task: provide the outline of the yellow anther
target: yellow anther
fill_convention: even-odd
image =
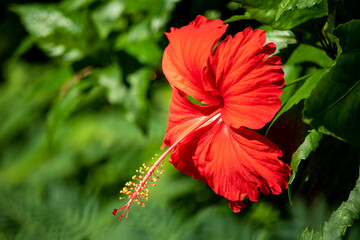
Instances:
[[[143,207],[145,207],[144,201],[149,202],[149,193],[148,184],[150,183],[154,188],[157,184],[156,183],[160,176],[158,175],[162,175],[164,171],[162,168],[165,165],[161,164],[155,163],[155,165],[147,165],[144,163],[136,170],[136,174],[132,176],[132,181],[126,182],[124,187],[120,192],[123,196],[119,198],[121,200],[128,197],[130,204],[132,201]],[[155,158],[158,158],[158,154],[155,154]],[[151,158],[154,159],[154,157]]]

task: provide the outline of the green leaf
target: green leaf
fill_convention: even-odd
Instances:
[[[283,49],[287,48],[289,44],[296,44],[297,42],[296,38],[294,34],[291,30],[277,30],[268,25],[264,25],[258,28],[266,31],[266,43],[272,42],[276,44],[276,50],[273,54],[278,54],[279,53],[281,49]]]
[[[296,175],[298,167],[301,161],[307,159],[311,152],[314,152],[317,148],[321,139],[322,139],[322,134],[318,132],[315,130],[310,130],[309,134],[306,137],[304,141],[298,148],[294,154],[292,156],[291,164],[290,166],[292,170],[292,173],[289,179],[289,185],[292,183]]]
[[[113,65],[106,68],[98,70],[98,81],[100,86],[104,87],[106,92],[106,96],[110,104],[121,104],[126,98],[126,92],[127,90],[125,85],[123,82],[123,76],[122,69],[117,65]]]
[[[216,19],[220,19],[221,17],[221,12],[218,10],[207,10],[206,12],[205,10],[204,16],[208,19],[214,20]]]
[[[38,119],[48,107],[48,104],[56,95],[63,83],[71,77],[73,73],[71,67],[46,64],[31,64],[20,61],[14,61],[5,68],[7,79],[6,85],[2,85],[0,89],[0,116],[5,116],[0,119],[0,142],[5,142],[15,136],[29,127],[29,125],[33,126],[32,121],[39,123],[36,119]]]
[[[270,126],[269,125],[269,129],[273,124],[281,115],[287,111],[293,106],[298,103],[302,100],[307,98],[310,96],[311,92],[315,87],[317,83],[327,71],[323,69],[319,70],[307,79],[303,85],[290,97],[282,107],[273,120]]]
[[[353,50],[360,49],[360,20],[353,20],[344,24],[340,24],[334,31],[334,35],[338,37],[340,42],[339,42],[342,48],[342,52],[344,53]]]
[[[299,65],[294,65],[284,64],[282,70],[283,68],[284,73],[285,85],[283,89],[283,93],[280,98],[283,106],[286,102],[287,102],[289,98],[293,96],[293,95],[299,87],[309,76],[306,76],[300,77],[302,73],[303,67]]]
[[[128,44],[124,47],[124,51],[128,53],[130,55],[136,58],[139,62],[143,64],[147,64],[151,66],[157,66],[160,64],[162,56],[162,50],[154,40],[149,39],[147,40],[139,41],[130,43]]]
[[[87,7],[96,0],[63,0],[61,3],[62,6],[66,9],[70,11],[72,11]]]
[[[270,25],[274,28],[281,29],[291,29],[309,20],[321,17],[326,16],[328,12],[327,1],[315,0],[301,1],[293,1],[271,0],[267,1],[259,0],[235,0],[240,3],[242,8],[245,8],[247,12],[247,16],[251,15],[251,18],[256,20],[262,23]]]
[[[290,57],[287,62],[287,64],[297,64],[307,62],[315,63],[321,67],[326,68],[331,66],[334,62],[326,53],[325,51],[309,45],[301,44],[300,46],[296,48]]]
[[[74,48],[70,47],[65,44],[63,44],[61,39],[58,39],[59,41],[41,41],[39,43],[40,48],[49,56],[54,58],[58,57],[62,60],[66,62],[73,62],[79,60],[81,60],[84,56],[84,54],[82,50],[76,47]]]
[[[115,50],[122,50],[126,52],[130,55],[136,58],[139,62],[143,64],[147,64],[152,66],[156,66],[160,64],[162,56],[162,50],[157,43],[154,38],[152,33],[148,22],[144,21],[137,24],[132,27],[127,34],[120,35],[116,41]]]
[[[326,72],[325,69],[316,70],[308,75],[297,78],[293,76],[299,76],[299,73],[303,70],[300,64],[310,62],[315,63],[322,67],[327,67],[331,66],[334,62],[325,52],[319,49],[303,44],[297,47],[290,57],[287,62],[283,67],[285,74],[285,87],[283,91],[283,96],[281,96],[281,100],[286,103],[284,103],[281,109],[274,119],[273,122],[280,116],[285,112],[289,110],[291,107],[310,96],[311,91]],[[304,82],[299,89],[297,86],[302,82]]]
[[[126,106],[128,110],[127,118],[131,121],[136,121],[142,128],[146,128],[147,121],[148,115],[148,103],[147,96],[150,83],[151,77],[153,73],[149,68],[143,68],[127,76],[127,80],[130,84],[130,89],[127,96],[128,101],[126,101]]]
[[[19,15],[26,29],[30,35],[38,44],[40,48],[51,57],[60,57],[66,61],[75,61],[80,59],[83,57],[86,50],[86,45],[83,37],[84,19],[84,13],[73,13],[67,12],[56,5],[44,4],[27,4],[25,5],[14,5],[11,9]]]
[[[322,78],[312,92],[309,98],[305,99],[304,121],[323,133],[333,135],[345,140],[354,145],[360,145],[360,127],[359,123],[360,115],[360,72],[356,70],[360,61],[360,51],[342,54],[338,58],[336,63]]]
[[[310,8],[317,4],[321,3],[324,0],[282,0],[280,4],[280,7],[277,11],[275,20],[278,21],[280,17],[284,12],[289,11],[296,8],[297,9],[303,9]]]
[[[245,11],[244,15],[235,15],[225,20],[224,19],[224,23],[234,22],[235,21],[246,20],[250,20],[252,19],[250,13],[246,12]]]
[[[297,171],[295,179],[292,184],[292,190],[296,192],[295,196],[301,195],[306,199],[313,199],[317,197],[323,197],[330,206],[339,206],[341,202],[346,200],[350,192],[354,187],[355,183],[358,178],[358,173],[360,162],[359,154],[360,154],[358,147],[354,147],[344,142],[330,136],[323,134],[320,142],[315,152],[312,153],[308,160],[301,164]]]
[[[25,53],[29,50],[34,46],[35,42],[34,38],[30,36],[26,36],[21,42],[17,48],[13,53],[12,56],[13,60],[17,60],[21,55]]]
[[[60,125],[75,111],[85,97],[85,91],[94,83],[87,81],[81,81],[81,82],[73,85],[68,89],[64,96],[61,96],[54,104],[51,108],[48,114],[47,119],[47,135],[48,145],[51,147],[53,141],[57,130]]]
[[[302,100],[300,103],[293,106],[292,108],[281,115],[266,133],[266,137],[277,145],[281,149],[283,153],[282,160],[286,163],[290,165],[293,154],[304,141],[306,137],[311,129],[309,125],[305,124],[302,120],[302,112],[304,105]]]
[[[75,35],[79,35],[82,33],[81,20],[81,15],[75,14],[70,15],[62,11],[54,5],[26,4],[28,5],[15,5],[10,8],[20,16],[23,23],[28,32],[32,35],[39,38],[43,37],[47,37],[57,32],[62,32],[65,34]]]
[[[346,229],[353,224],[355,220],[359,219],[360,215],[360,176],[354,188],[350,193],[347,201],[342,203],[338,209],[333,213],[327,222],[325,222],[323,230],[323,239],[342,239],[346,233]]]
[[[92,17],[95,24],[95,26],[99,34],[100,38],[104,39],[108,36],[111,31],[118,28],[119,27],[121,28],[124,24],[122,20],[120,18],[125,8],[125,3],[121,1],[110,1],[95,9],[92,13]]]
[[[307,226],[301,234],[299,238],[298,236],[298,240],[321,240],[321,233],[317,232],[313,232],[315,231],[313,229],[309,230]]]

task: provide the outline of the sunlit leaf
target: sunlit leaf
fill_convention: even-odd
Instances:
[[[97,0],[63,0],[61,3],[64,8],[70,11],[71,11],[77,10],[81,8],[87,7],[92,3],[96,1]]]
[[[123,76],[122,69],[117,65],[113,65],[106,68],[100,69],[98,71],[98,79],[99,85],[105,88],[108,101],[112,104],[120,104],[125,100],[126,92],[126,87],[123,82]]]
[[[248,16],[262,23],[270,25],[274,28],[279,29],[291,29],[309,20],[321,17],[326,16],[328,11],[327,5],[327,1],[316,0],[316,1],[308,0],[310,1],[291,1],[291,2],[288,1],[284,2],[281,0],[272,0],[268,1],[256,0],[235,0],[240,3],[242,7],[246,9]],[[289,5],[285,3],[289,2],[289,4]],[[294,3],[296,5],[293,7]],[[312,4],[315,2],[316,4]]]
[[[293,155],[292,158],[290,168],[291,166],[292,172],[292,173],[289,179],[289,183],[288,184],[292,183],[296,175],[297,171],[299,165],[302,160],[306,160],[310,153],[315,151],[317,148],[319,143],[322,138],[322,134],[312,129],[306,137],[305,140],[299,147]]]
[[[94,21],[97,30],[101,38],[104,39],[108,36],[110,32],[118,27],[123,25],[123,21],[121,21],[120,17],[122,14],[125,8],[125,3],[122,1],[109,1],[100,6],[92,12],[92,17]]]
[[[301,10],[302,9],[310,8],[317,4],[321,3],[324,0],[282,0],[280,4],[280,6],[277,12],[276,11],[276,16],[275,20],[278,21],[281,16],[284,12],[289,11],[295,9]]]
[[[81,23],[81,16],[73,14],[71,15],[63,12],[59,8],[54,5],[27,4],[29,5],[16,5],[12,7],[12,10],[18,14],[19,14],[28,32],[36,37],[46,37],[51,35],[58,31],[73,35],[77,35],[81,34],[82,30]]]
[[[242,15],[234,15],[231,17],[225,20],[224,23],[234,22],[235,21],[246,20],[250,20],[252,19],[250,13],[248,12],[246,12]]]
[[[289,44],[296,44],[297,42],[296,38],[294,34],[291,30],[274,30],[271,26],[265,25],[259,28],[266,31],[266,43],[268,43],[272,42],[276,44],[276,50],[273,54],[278,54],[279,53],[281,49],[283,49],[287,48]]]
[[[37,4],[28,4],[24,5],[14,5],[11,9],[19,15],[26,29],[32,37],[36,40],[39,45],[46,53],[52,57],[62,57],[66,61],[73,61],[81,59],[83,56],[83,52],[86,47],[84,43],[83,34],[84,22],[84,14],[80,13],[76,14],[65,11],[58,6],[49,4],[45,5]]]

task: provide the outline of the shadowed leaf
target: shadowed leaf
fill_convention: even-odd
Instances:
[[[360,61],[360,51],[342,54],[338,57],[336,65],[331,68],[329,72],[326,73],[318,83],[312,92],[310,97],[305,100],[304,121],[310,124],[321,132],[338,137],[345,140],[354,145],[360,145],[360,127],[359,123],[360,115],[360,72],[356,70]]]

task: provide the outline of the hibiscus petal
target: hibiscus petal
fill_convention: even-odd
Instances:
[[[215,82],[220,94],[223,98],[224,106],[222,113],[222,119],[233,128],[245,127],[255,129],[259,129],[272,119],[281,106],[281,102],[279,99],[282,93],[281,89],[284,84],[282,66],[279,56],[268,57],[274,52],[276,47],[274,43],[270,43],[264,46],[266,40],[265,31],[259,30],[253,31],[250,27],[244,30],[233,37],[229,36],[217,46],[209,59],[207,74],[208,81]]]
[[[196,154],[197,150],[197,146],[199,141],[205,133],[209,131],[215,123],[216,121],[211,123],[194,131],[186,138],[184,140],[181,144],[179,144],[173,152],[169,161],[171,163],[172,163],[177,170],[184,174],[190,175],[195,179],[203,181],[204,183],[208,183],[206,179],[200,171],[199,167],[197,165],[198,161],[193,159],[199,158],[200,155]]]
[[[234,212],[236,213],[239,212],[247,206],[241,201],[229,201],[229,206],[233,211]]]
[[[273,193],[278,195],[282,190],[287,188],[287,184],[290,173],[290,167],[278,159],[282,154],[275,144],[259,134],[251,130],[243,128],[235,130],[230,127],[222,121],[220,119],[212,128],[201,137],[197,144],[197,149],[194,156],[201,156],[193,158],[194,164],[198,169],[199,174],[206,179],[206,183],[218,194],[223,196],[231,202],[242,201],[246,194],[251,201],[257,201],[259,191],[265,194]],[[200,154],[205,152],[207,154]]]
[[[200,15],[188,25],[179,29],[171,28],[171,32],[166,34],[169,40],[169,45],[164,52],[162,64],[164,74],[172,87],[175,87],[190,96],[204,103],[212,103],[218,99],[211,99],[211,95],[205,92],[202,81],[207,61],[208,58],[214,46],[222,35],[224,34],[228,25],[224,25],[221,20],[209,20]]]
[[[163,144],[163,148],[166,144],[166,146],[170,146],[188,131],[191,126],[195,125],[195,124],[211,114],[219,108],[219,106],[203,106],[195,104],[191,102],[186,98],[185,94],[176,89],[172,89],[172,95],[170,105],[170,111],[168,119],[169,119],[165,138]]]

